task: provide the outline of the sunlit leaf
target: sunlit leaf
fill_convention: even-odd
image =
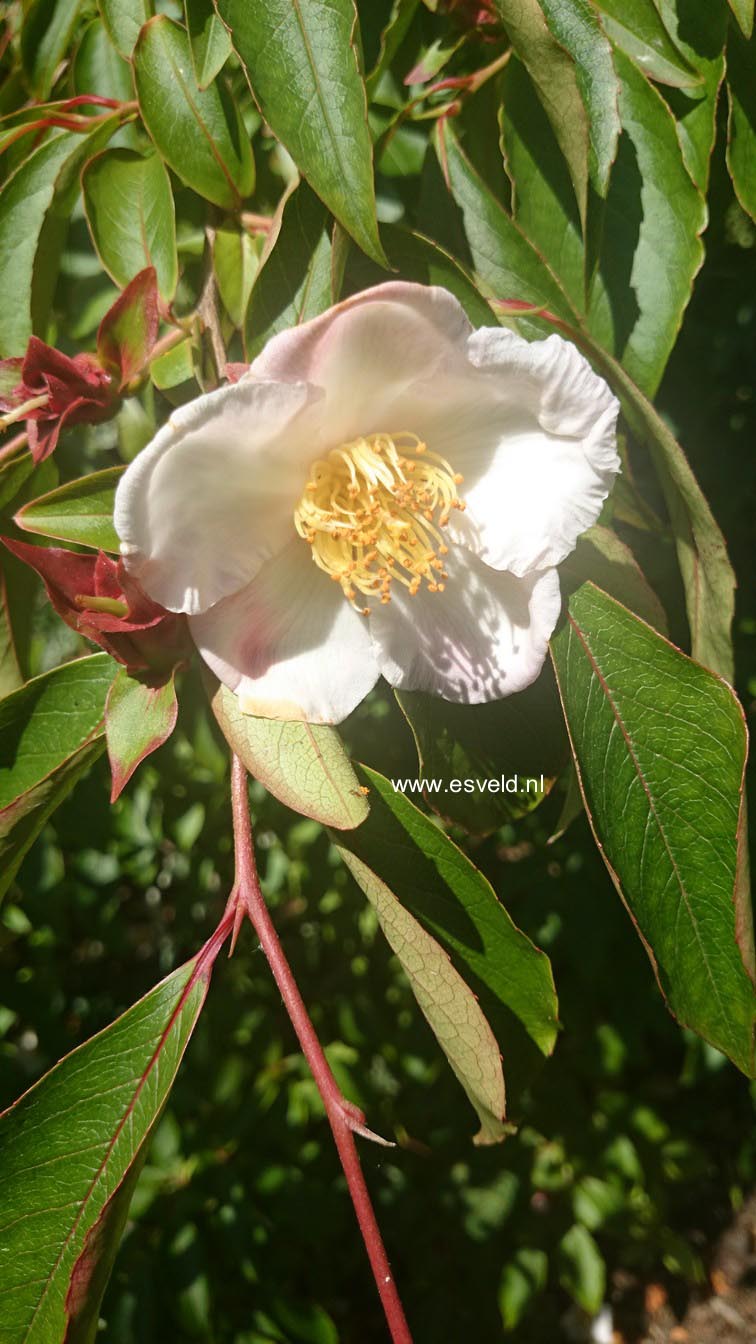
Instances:
[[[371,143],[367,122],[366,96],[357,56],[357,18],[353,0],[333,0],[326,6],[315,0],[270,0],[264,5],[248,5],[245,0],[219,0],[218,11],[228,26],[264,118],[288,150],[303,176],[361,247],[381,265],[384,260],[377,229]]]
[[[114,466],[67,483],[28,503],[16,515],[15,521],[22,530],[57,539],[114,552],[119,550],[119,540],[113,525],[113,504],[117,483],[125,468]]]
[[[72,1052],[0,1118],[0,1234],[5,1253],[0,1264],[0,1292],[3,1298],[3,1328],[7,1338],[37,1344],[66,1340],[83,1341],[92,1337],[85,1325],[97,1329],[97,1309],[128,1209],[120,1196],[161,1112],[207,994],[212,965],[219,946],[217,938],[98,1035]]]
[[[212,695],[212,709],[230,747],[239,757],[252,777],[259,780],[274,796],[297,812],[339,829],[349,829],[359,825],[367,815],[368,805],[338,733],[332,727],[262,718],[241,713],[236,696],[223,685],[219,685]]]
[[[570,599],[567,622],[552,641],[553,656],[587,811],[605,863],[650,955],[660,988],[674,1016],[723,1051],[749,1076],[754,1070],[754,996],[750,910],[739,895],[738,856],[746,746],[744,715],[730,687],[687,657],[613,599],[587,583]]]

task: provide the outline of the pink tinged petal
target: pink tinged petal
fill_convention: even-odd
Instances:
[[[521,578],[489,568],[476,557],[460,548],[453,550],[447,558],[448,579],[444,592],[431,593],[424,589],[412,598],[393,587],[391,604],[377,607],[369,619],[381,673],[393,686],[408,690],[423,690],[451,701],[474,704],[495,700],[525,688],[537,678],[547,653],[548,640],[558,619],[561,604],[558,575],[553,568]]]
[[[444,366],[465,359],[465,344],[472,328],[459,302],[444,289],[401,282],[390,282],[350,297],[319,317],[273,337],[250,367],[250,377],[308,381],[324,389],[328,422],[328,447],[377,430],[413,429],[410,425],[389,423],[395,400],[415,381],[433,378]]]
[[[616,445],[617,399],[575,347],[554,334],[545,341],[529,344],[505,329],[480,329],[469,338],[469,358],[477,372],[471,379],[467,424],[459,387],[450,398],[446,420],[441,419],[433,442],[465,477],[460,492],[467,505],[465,515],[453,514],[449,534],[472,549],[491,566],[521,574],[560,563],[572,550],[578,537],[597,520],[620,466]]]
[[[248,583],[268,558],[278,552],[293,532],[292,514],[304,485],[318,427],[318,391],[301,383],[286,384],[244,380],[201,397],[174,412],[148,447],[132,462],[118,485],[114,518],[126,567],[148,595],[173,612],[199,613]]]
[[[358,614],[346,600],[339,585],[329,580],[312,562],[310,548],[297,538],[263,568],[252,583],[205,613],[190,619],[190,630],[200,653],[217,677],[238,695],[241,711],[263,717],[306,720],[315,723],[339,723],[360,703],[378,679],[379,671],[372,647],[367,618]]]

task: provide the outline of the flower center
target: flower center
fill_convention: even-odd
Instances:
[[[345,597],[366,616],[370,609],[358,604],[358,593],[389,603],[392,583],[399,582],[414,596],[425,582],[429,592],[444,591],[446,575],[443,558],[448,552],[440,530],[447,524],[452,508],[465,509],[456,492],[463,476],[455,474],[447,461],[432,451],[414,433],[374,433],[345,443],[311,464],[308,482],[294,514],[295,530],[311,545],[314,562],[342,587]]]

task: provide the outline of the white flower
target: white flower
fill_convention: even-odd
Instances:
[[[151,597],[173,612],[187,612],[198,651],[220,679],[238,695],[241,710],[259,715],[337,724],[354,709],[382,674],[395,687],[424,690],[454,701],[479,703],[517,692],[537,678],[561,607],[556,567],[597,517],[619,467],[615,443],[617,401],[575,348],[555,335],[530,345],[506,328],[472,329],[459,303],[445,290],[394,281],[356,295],[314,320],[273,337],[242,379],[181,407],[126,471],[117,490],[115,521],[127,567]]]

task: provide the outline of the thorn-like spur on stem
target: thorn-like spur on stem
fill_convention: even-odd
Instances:
[[[232,949],[245,914],[249,917],[270,967],[324,1105],[377,1287],[393,1344],[412,1344],[412,1339],[385,1250],[360,1163],[354,1139],[355,1132],[378,1143],[392,1146],[365,1127],[363,1113],[343,1096],[329,1065],[279,940],[262,894],[255,861],[249,807],[246,770],[241,761],[233,755],[231,773],[232,807],[235,853],[235,880],[226,914],[234,913]]]

